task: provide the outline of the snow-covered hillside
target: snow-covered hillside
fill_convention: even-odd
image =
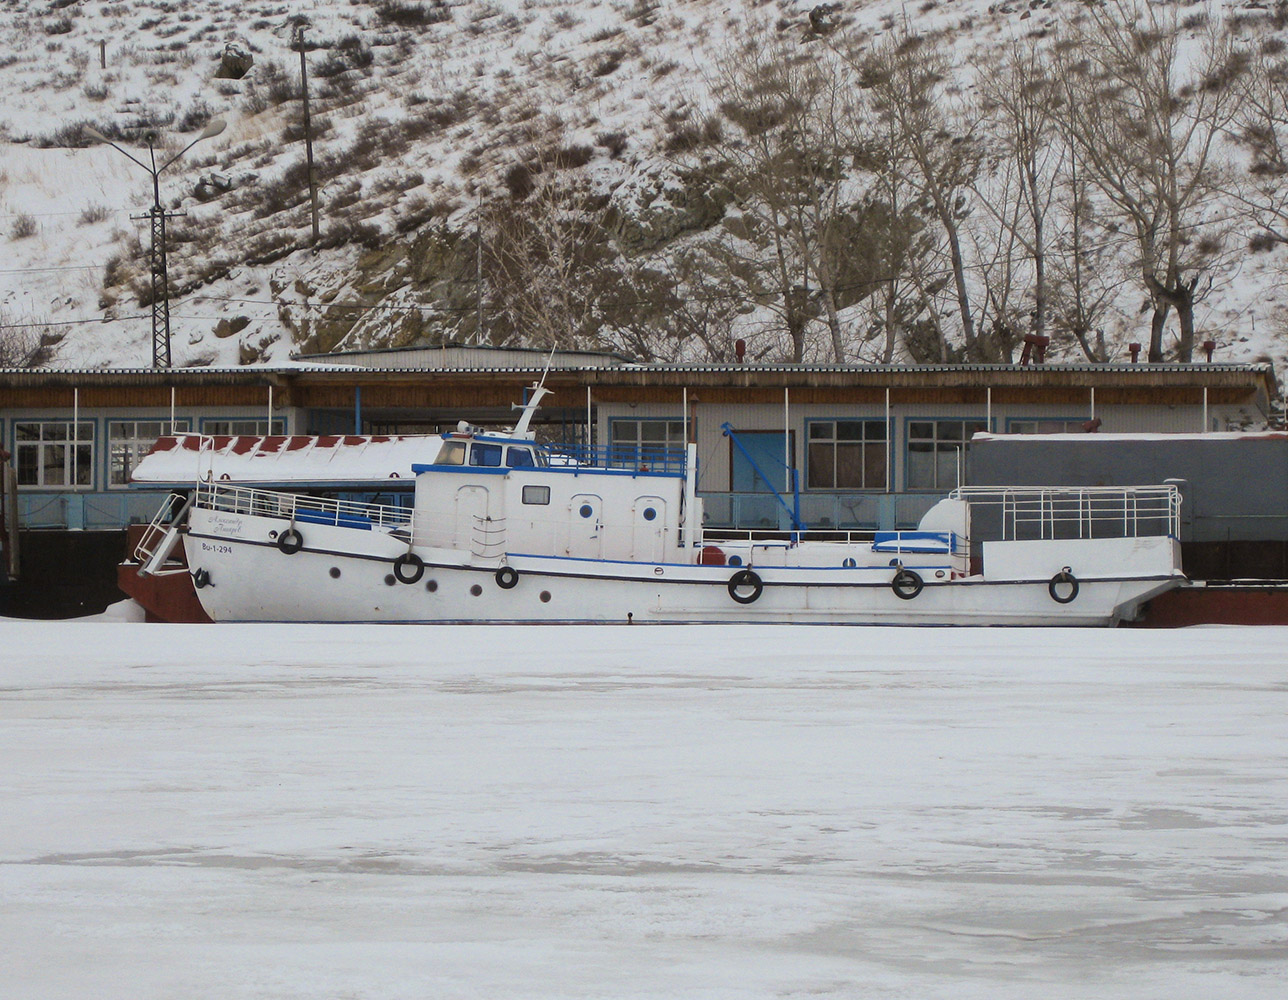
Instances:
[[[145,129],[157,129],[164,158],[186,147],[213,116],[228,120],[223,134],[197,144],[160,175],[163,204],[184,214],[169,221],[174,364],[179,365],[282,363],[294,351],[402,344],[428,338],[608,346],[649,359],[725,359],[740,336],[757,359],[791,358],[792,342],[765,280],[730,258],[758,249],[750,212],[729,195],[720,157],[750,134],[727,97],[740,53],[785,46],[808,62],[880,47],[898,33],[933,35],[953,68],[947,94],[974,94],[980,69],[1018,39],[1055,36],[1086,7],[1075,0],[808,3],[746,0],[452,0],[290,3],[46,0],[8,3],[0,17],[0,247],[0,317],[10,364],[32,358],[59,367],[148,365],[151,348],[147,250],[151,179],[116,149],[88,143],[88,124],[146,161]],[[1230,228],[1200,277],[1196,341],[1215,340],[1221,361],[1288,357],[1288,306],[1279,288],[1284,247],[1247,251],[1250,228]],[[822,310],[804,311],[801,357],[826,361],[842,343],[846,361],[881,361],[873,295],[840,296],[832,340]],[[1129,341],[1149,341],[1150,314],[1138,275],[1104,269],[1112,307],[1099,317],[1107,357],[1123,358]],[[313,246],[299,92],[300,56],[291,39],[305,16],[321,239]],[[1261,3],[1231,4],[1240,44],[1275,52],[1284,18]],[[941,280],[922,295],[927,309],[906,322],[958,344],[962,335]],[[963,270],[982,316],[991,307],[984,276],[998,264],[976,241]],[[1215,196],[1205,208],[1209,218],[1243,218],[1234,199]],[[1081,359],[1076,342],[1052,329],[1054,357]],[[1207,16],[1186,15],[1184,46],[1197,46]],[[988,215],[963,186],[958,214],[980,221]],[[981,157],[980,187],[995,183],[1001,169],[992,153]],[[891,337],[894,361],[917,356],[912,336]],[[850,238],[857,244],[874,223],[855,216]],[[552,191],[560,184],[543,217],[531,207]],[[253,65],[239,80],[237,62],[248,55]],[[1014,315],[1032,311],[1017,291]],[[542,307],[566,299],[556,319]]]

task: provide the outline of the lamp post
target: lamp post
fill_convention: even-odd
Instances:
[[[226,123],[221,119],[213,119],[193,141],[157,167],[156,147],[160,133],[150,129],[143,134],[149,153],[148,163],[144,162],[92,127],[86,125],[83,130],[94,141],[111,146],[150,174],[153,185],[153,203],[146,216],[151,222],[150,262],[152,321],[152,368],[171,368],[171,347],[166,248],[166,220],[168,214],[160,204],[159,175],[182,156],[198,142],[222,133]]]

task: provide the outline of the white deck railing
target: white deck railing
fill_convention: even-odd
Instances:
[[[204,482],[198,485],[195,507],[230,513],[281,518],[288,520],[356,527],[400,528],[408,526],[412,518],[412,508],[372,504],[307,496],[234,485]]]
[[[1147,487],[960,487],[949,494],[953,498],[967,501],[972,509],[972,519],[980,512],[995,509],[1001,515],[1002,540],[1068,538],[1131,537],[1167,535],[1179,538],[1181,495],[1175,486],[1151,486]]]

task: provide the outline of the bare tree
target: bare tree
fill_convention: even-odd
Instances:
[[[942,231],[966,357],[975,360],[983,359],[970,298],[962,240],[963,223],[970,211],[970,186],[979,167],[980,152],[973,136],[972,112],[962,103],[947,101],[941,87],[949,72],[948,61],[935,42],[903,30],[877,52],[855,54],[861,80],[877,113],[884,117],[906,153],[909,170],[907,176],[918,200],[923,201]],[[930,287],[922,282],[923,291]]]
[[[1066,210],[1061,217],[1061,224],[1053,235],[1052,274],[1050,302],[1053,329],[1071,336],[1088,362],[1104,362],[1110,360],[1111,350],[1106,341],[1104,323],[1131,266],[1124,262],[1120,240],[1099,222],[1085,175],[1080,171],[1077,158],[1070,158],[1068,171],[1061,177],[1062,203]]]
[[[45,365],[53,355],[53,345],[62,340],[62,332],[45,326],[34,327],[29,324],[7,325],[0,315],[0,368],[36,368]]]
[[[910,179],[913,167],[897,118],[884,112],[865,90],[865,99],[853,105],[850,123],[855,154],[853,184],[863,185],[864,194],[853,212],[866,239],[866,253],[856,264],[862,299],[867,308],[864,342],[879,343],[872,360],[892,364],[902,351],[911,355],[926,350],[924,316],[928,309],[924,283],[913,277],[931,269],[928,260],[939,247],[938,234],[927,221],[928,208]],[[946,342],[932,348],[935,359],[946,353]],[[860,72],[860,80],[870,84],[875,75]],[[942,334],[941,326],[931,326],[936,336]],[[862,57],[852,52],[850,58],[858,62]]]
[[[1274,48],[1263,48],[1249,59],[1249,72],[1242,82],[1240,107],[1233,123],[1234,136],[1251,153],[1247,176],[1241,183],[1231,186],[1228,192],[1247,208],[1254,224],[1260,232],[1260,243],[1264,246],[1288,243],[1288,185],[1284,182],[1288,173],[1288,58]]]
[[[557,155],[533,156],[514,167],[509,177],[510,197],[498,196],[486,201],[482,209],[483,273],[489,300],[487,312],[493,323],[492,342],[506,342],[514,339],[531,346],[572,349],[599,346],[595,301],[610,270],[604,266],[611,256],[602,222],[602,201],[591,189],[586,179],[561,170]]]
[[[829,353],[838,363],[846,359],[848,345],[839,312],[862,297],[854,262],[855,224],[847,199],[847,168],[853,155],[851,119],[854,94],[848,67],[832,50],[818,45],[803,49],[799,40],[779,34],[765,24],[752,25],[718,65],[714,87],[724,115],[736,130],[711,151],[733,195],[733,208],[742,229],[725,242],[733,273],[754,274],[752,289],[770,294],[788,336],[790,360],[798,362],[806,357],[809,324],[818,317],[827,325]]]
[[[1237,89],[1230,83],[1239,61],[1222,23],[1212,20],[1192,60],[1181,57],[1184,35],[1175,9],[1142,8],[1129,1],[1088,7],[1081,27],[1075,28],[1064,48],[1058,74],[1066,89],[1064,122],[1068,139],[1090,183],[1111,203],[1134,237],[1140,275],[1153,304],[1149,352],[1150,361],[1164,360],[1163,335],[1169,311],[1176,310],[1179,327],[1179,358],[1191,361],[1194,342],[1194,305],[1203,275],[1221,246],[1218,238],[1204,228],[1204,206],[1219,188],[1220,165],[1216,141],[1229,126],[1238,107]]]
[[[1049,225],[1064,149],[1055,116],[1058,91],[1048,69],[1048,57],[1031,37],[1013,44],[1000,63],[982,70],[978,85],[993,137],[999,140],[1000,160],[988,185],[975,184],[981,203],[1000,230],[995,264],[985,272],[986,304],[1000,335],[1000,347],[1007,352],[1016,332],[1017,320],[1001,318],[1026,311],[1017,303],[1012,304],[1012,283],[1021,255],[1032,270],[1024,276],[1031,291],[1030,326],[1035,335],[1045,336],[1049,301],[1048,283]]]

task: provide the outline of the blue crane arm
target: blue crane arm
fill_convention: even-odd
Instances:
[[[790,516],[794,532],[806,531],[806,525],[801,521],[798,471],[794,468],[789,470],[792,484],[793,503],[789,505],[786,500],[774,487],[768,476],[745,447],[730,424],[726,422],[721,425],[721,432],[730,439],[733,444],[766,484],[777,501]]]

